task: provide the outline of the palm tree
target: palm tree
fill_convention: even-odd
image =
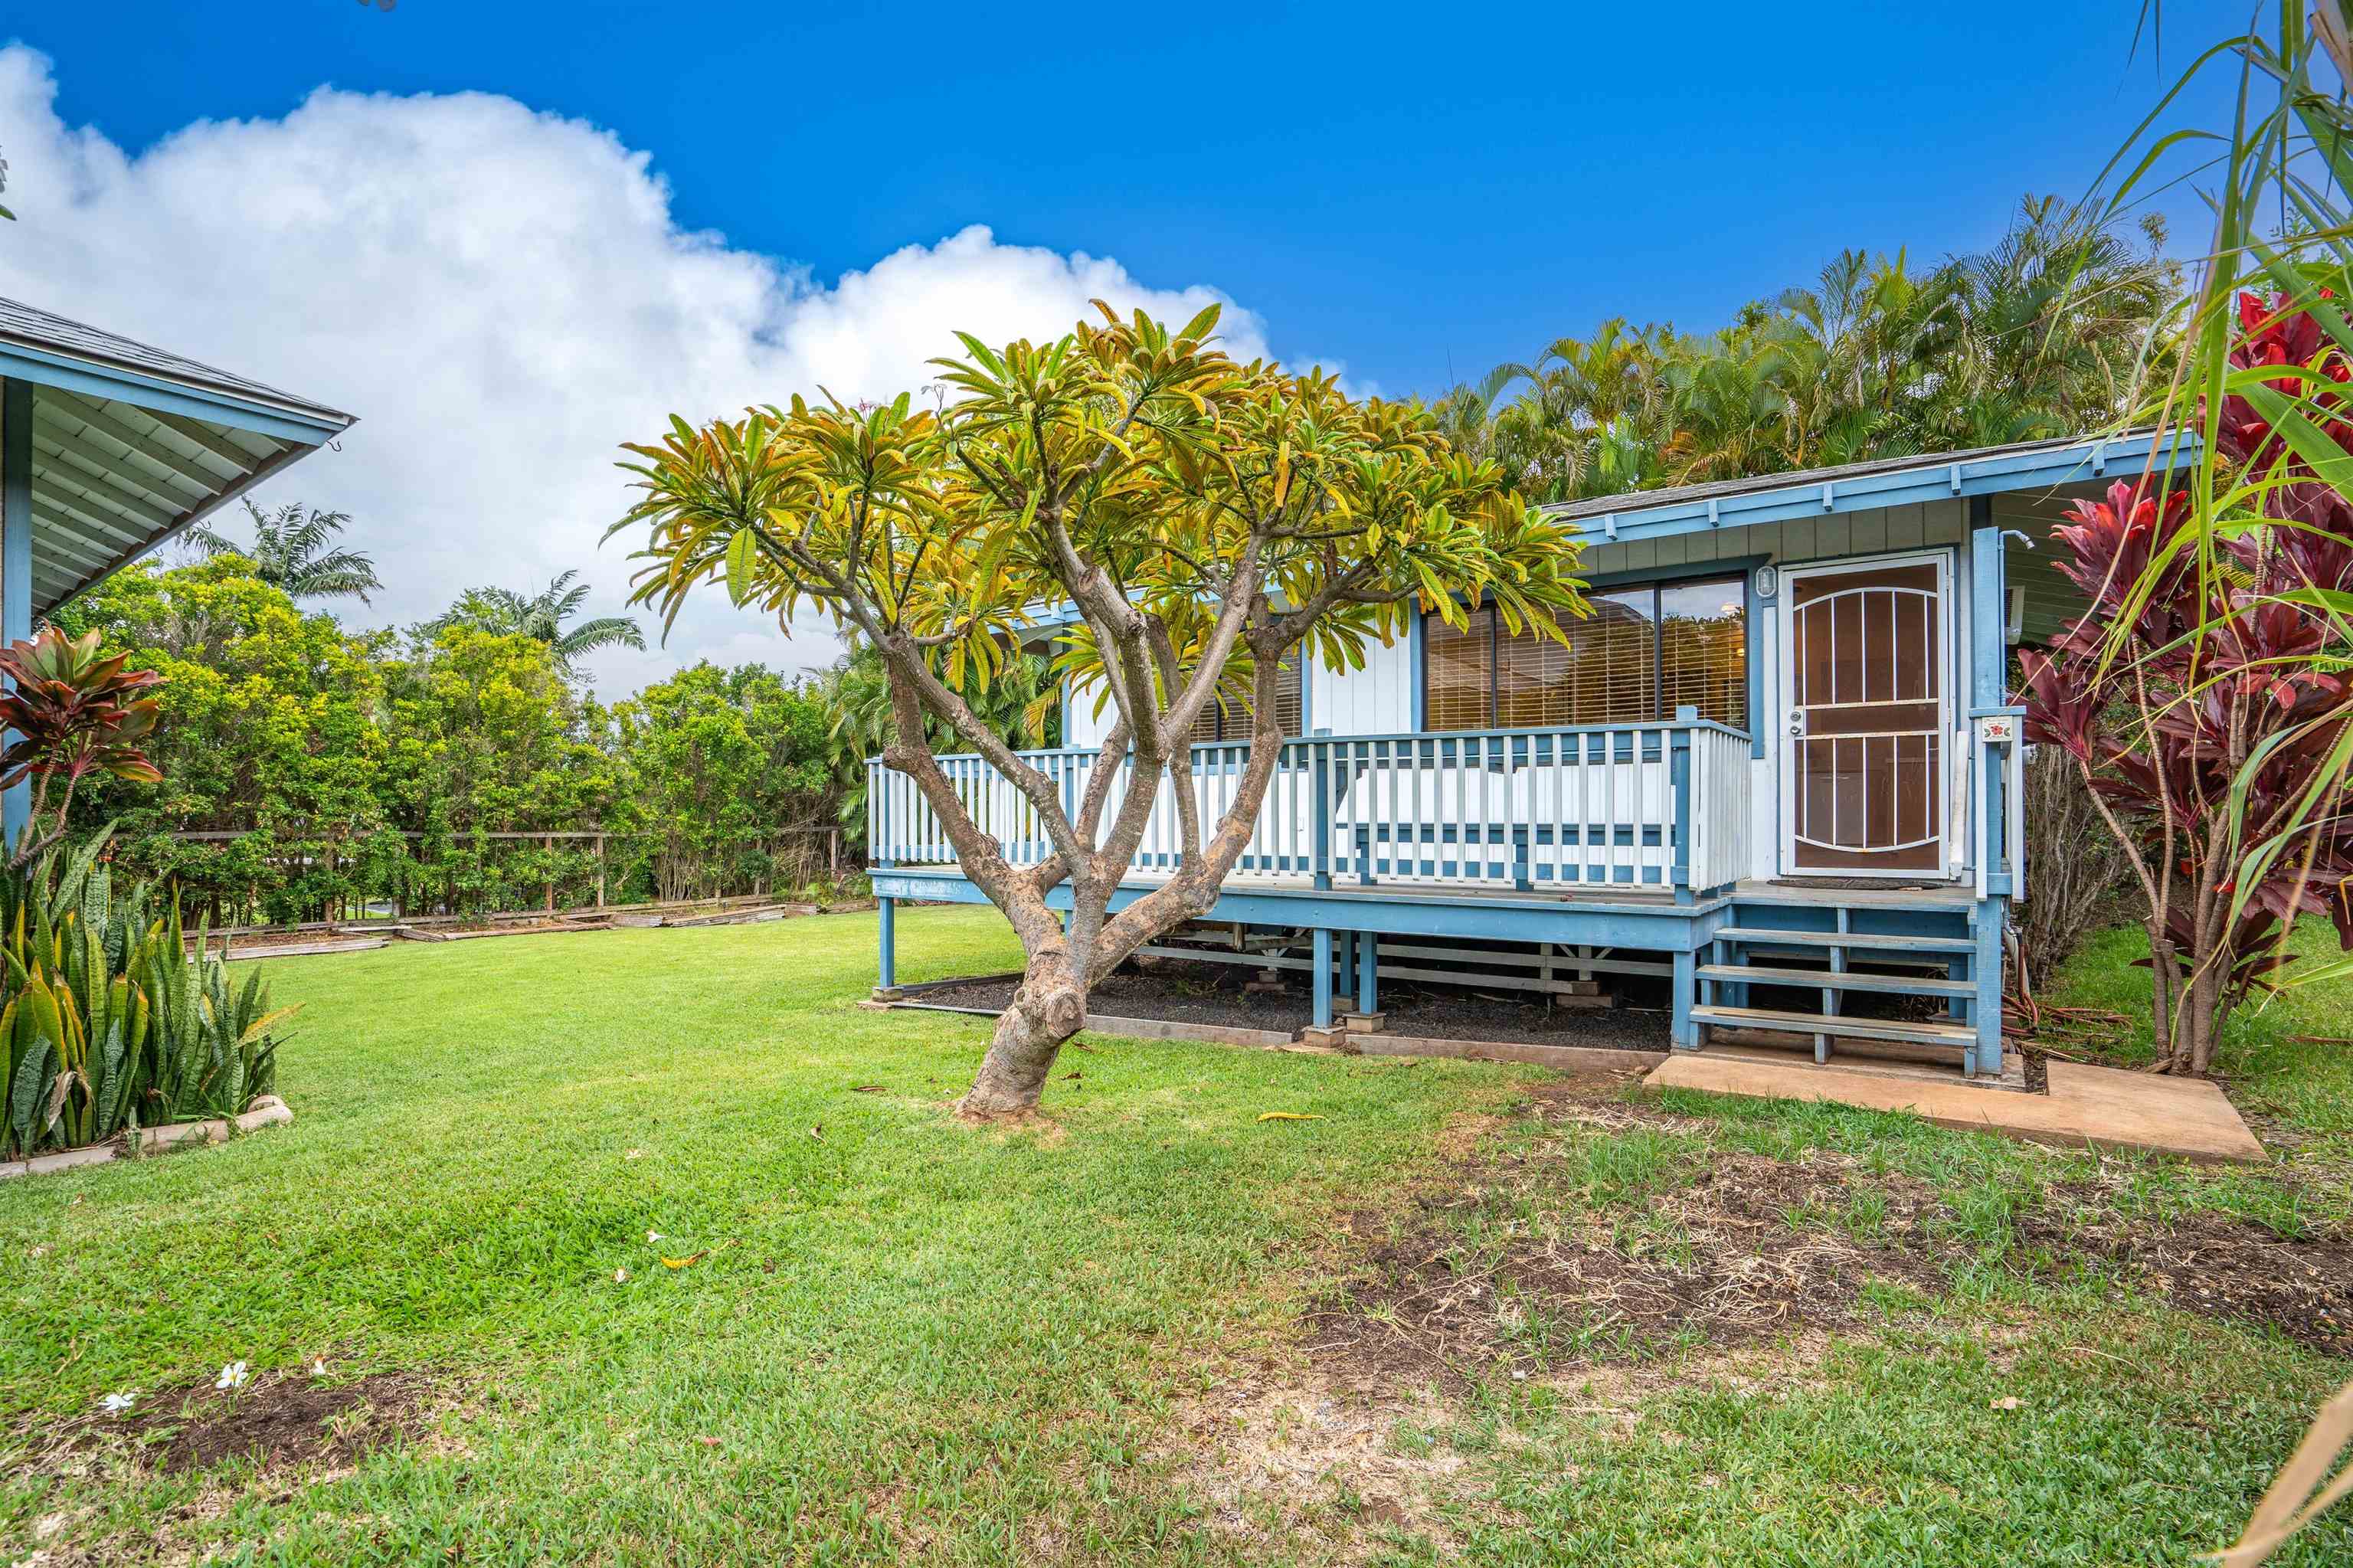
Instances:
[[[368,554],[330,546],[331,540],[352,521],[346,513],[305,510],[300,503],[290,503],[272,513],[264,513],[249,497],[243,501],[255,524],[252,545],[241,544],[202,524],[188,529],[187,539],[206,558],[232,554],[252,561],[256,577],[280,588],[294,599],[353,597],[367,604],[369,591],[383,588]]]
[[[607,647],[618,646],[642,651],[647,644],[635,620],[625,616],[597,617],[566,630],[563,624],[575,615],[591,590],[589,584],[575,582],[579,571],[568,570],[556,577],[546,589],[533,597],[495,586],[478,588],[465,591],[448,612],[424,626],[427,636],[450,626],[463,626],[492,635],[524,635],[547,645],[559,666],[570,673],[575,661]]]
[[[2162,259],[2162,223],[2145,219],[2137,240],[2100,210],[2031,197],[1994,249],[1918,270],[1905,254],[1844,249],[1823,267],[1814,283],[1745,305],[1721,332],[1696,335],[1613,317],[1585,338],[1557,338],[1531,365],[1503,365],[1482,381],[1456,387],[1430,408],[1439,429],[1461,450],[1502,461],[1531,500],[1566,500],[2101,429],[2123,416],[2137,386],[2164,380],[2170,351],[2158,328],[2181,285],[2178,268]]]
[[[2182,289],[2181,269],[2164,256],[2165,225],[2154,213],[2141,220],[2137,240],[2092,209],[2030,196],[2005,237],[1989,251],[1947,263],[1955,341],[1926,408],[1924,444],[1967,445],[2100,429],[2123,418],[2144,387],[2167,383],[2173,346],[2160,326]]]

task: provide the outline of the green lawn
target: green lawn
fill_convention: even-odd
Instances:
[[[1588,1124],[1529,1115],[1549,1081],[1535,1070],[1101,1040],[1066,1054],[1049,1099],[1058,1131],[978,1132],[945,1114],[986,1039],[980,1021],[866,1011],[874,919],[848,916],[732,927],[413,945],[269,965],[280,1001],[308,1003],[281,1073],[297,1123],[215,1150],[0,1186],[0,1383],[13,1438],[0,1478],[5,1560],[286,1562],[1219,1562],[2033,1563],[2181,1562],[2226,1540],[2316,1402],[2353,1367],[2253,1328],[2179,1314],[2095,1269],[2056,1269],[2023,1238],[2072,1182],[2119,1213],[2250,1215],[2290,1235],[2341,1224],[2347,1197],[2297,1164],[2254,1174],[2059,1156],[1864,1113],[1678,1098]],[[1715,1348],[1633,1340],[1592,1324],[1517,1329],[1513,1355],[1456,1380],[1339,1378],[1310,1345],[1309,1315],[1344,1307],[1376,1236],[1433,1220],[1466,1258],[1578,1224],[1616,1226],[1630,1254],[1681,1245],[1658,1214],[1716,1159],[1785,1159],[1932,1192],[1957,1266],[1936,1289],[1876,1289],[1852,1324]],[[242,1359],[270,1379],[326,1358],[329,1383],[414,1372],[433,1391],[423,1425],[351,1467],[171,1469],[72,1434],[110,1391],[152,1394]],[[2327,1158],[2349,1118],[2341,1061],[2248,1049],[2232,1065]],[[904,979],[1005,968],[1015,955],[990,911],[937,909],[902,916]],[[2281,1562],[2343,1561],[2353,1537],[2340,1525]]]

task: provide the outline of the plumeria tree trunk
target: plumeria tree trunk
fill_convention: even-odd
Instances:
[[[759,606],[788,628],[796,609],[812,604],[879,653],[889,682],[892,730],[882,760],[910,779],[934,813],[965,875],[1002,911],[1023,947],[1026,970],[962,1106],[976,1118],[1024,1114],[1037,1107],[1060,1046],[1083,1023],[1089,992],[1148,941],[1209,910],[1248,844],[1281,757],[1279,673],[1292,660],[1360,662],[1368,641],[1394,641],[1421,609],[1464,620],[1466,604],[1491,601],[1514,630],[1583,611],[1571,533],[1523,505],[1495,467],[1455,456],[1419,410],[1351,400],[1329,376],[1235,363],[1213,346],[1214,307],[1176,332],[1140,314],[1125,323],[1105,306],[1104,320],[1042,347],[1023,341],[996,351],[965,335],[965,358],[941,361],[942,408],[794,404],[697,428],[677,419],[667,440],[630,448],[643,498],[617,525],[650,525],[637,598],[672,615],[697,584],[723,582],[736,604]],[[1102,694],[1114,716],[1082,800],[1066,803],[1060,782],[1019,755],[971,702],[1006,671],[1046,608],[1057,611],[1060,678]],[[1041,863],[1015,865],[974,819],[932,745],[942,728],[1019,792],[1049,845]],[[1204,822],[1191,769],[1191,731],[1212,701],[1253,714],[1249,756],[1223,817]],[[1116,911],[1111,908],[1165,788],[1174,803],[1181,848],[1174,874]],[[1067,923],[1047,902],[1067,886]]]

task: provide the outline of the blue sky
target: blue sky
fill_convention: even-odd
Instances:
[[[2162,83],[2147,41],[2132,60],[2136,2],[1967,5],[1303,6],[1186,7],[529,4],[406,0],[389,15],[343,0],[279,1],[228,26],[219,5],[51,6],[22,37],[57,61],[59,113],[133,152],[201,118],[282,116],[316,85],[397,93],[483,89],[609,129],[670,182],[678,220],[830,277],[980,222],[1002,241],[1110,256],[1155,286],[1210,282],[1273,323],[1278,345],[1335,357],[1385,392],[1431,391],[1616,313],[1710,325],[1745,300],[1806,278],[1841,244],[1936,254],[1986,244],[2026,190],[2080,194]],[[2167,73],[2245,13],[2179,0],[2164,7]]]

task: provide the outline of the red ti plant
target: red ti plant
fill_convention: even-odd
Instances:
[[[2189,493],[2115,483],[2105,500],[2078,502],[2054,536],[2070,553],[2058,566],[2093,605],[2043,653],[2022,652],[2030,740],[2060,747],[2078,767],[2102,817],[2130,859],[2147,908],[2158,1071],[2207,1075],[2222,1020],[2285,961],[2284,936],[2300,914],[2327,915],[2353,951],[2353,793],[2347,785],[2353,744],[2353,643],[2347,639],[2342,591],[2353,585],[2353,508],[2340,491],[2277,440],[2255,402],[2232,395],[2222,408],[2217,457],[2239,474],[2231,516],[2200,525]],[[2242,372],[2294,363],[2296,408],[2334,441],[2353,446],[2353,413],[2324,384],[2349,379],[2342,355],[2307,321],[2242,297],[2242,336],[2231,361]],[[2260,394],[2261,376],[2237,381]]]
[[[139,748],[154,728],[159,705],[154,697],[136,695],[164,683],[154,671],[125,672],[125,656],[100,657],[99,631],[70,639],[52,626],[0,650],[0,675],[11,680],[14,689],[0,693],[0,724],[10,732],[0,756],[0,789],[31,778],[36,781],[30,818],[7,863],[12,870],[28,863],[63,837],[75,789],[85,776],[98,770],[133,781],[154,782],[163,776]]]

